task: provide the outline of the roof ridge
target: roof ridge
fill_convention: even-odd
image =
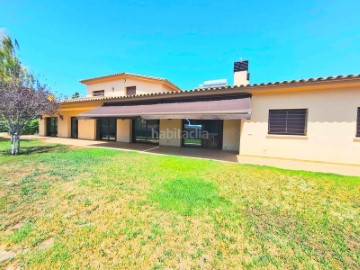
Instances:
[[[79,80],[81,82],[93,80],[109,77],[113,77],[117,76],[126,75],[139,77],[148,78],[159,80],[167,81],[167,79],[159,77],[157,77],[149,75],[145,75],[133,73],[123,72],[119,72],[121,73],[116,73],[105,75],[88,78]]]

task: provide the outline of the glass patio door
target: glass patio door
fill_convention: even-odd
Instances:
[[[100,140],[116,141],[116,123],[117,119],[113,118],[103,118],[105,119],[101,119],[97,120],[97,127],[98,131],[97,138]]]
[[[139,118],[137,118],[133,120],[133,142],[140,143],[158,144],[159,142],[159,120],[146,120]]]
[[[223,120],[184,120],[183,125],[183,146],[201,147],[205,148],[214,149],[222,149],[223,127]]]
[[[183,146],[188,146],[201,147],[203,144],[202,140],[202,136],[204,129],[204,124],[202,121],[196,120],[184,120],[183,125]]]
[[[57,117],[48,117],[50,118],[46,118],[46,128],[47,132],[46,135],[49,136],[56,137],[57,135]]]
[[[78,119],[75,117],[71,117],[71,138],[78,138]]]

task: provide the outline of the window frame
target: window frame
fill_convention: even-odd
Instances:
[[[298,108],[294,109],[269,109],[268,118],[268,135],[283,136],[300,136],[304,137],[307,136],[308,115],[309,111],[307,108],[306,108]],[[290,111],[294,111],[297,110],[304,110],[305,112],[305,116],[304,131],[302,134],[298,133],[293,133],[287,132],[285,133],[273,132],[270,130],[271,124],[271,120],[270,116],[272,111],[286,111],[288,117],[288,112]],[[286,118],[286,126],[288,126],[288,118]]]
[[[105,90],[96,90],[92,92],[93,96],[105,96]],[[95,93],[99,93],[102,92],[102,95],[95,94]]]
[[[126,96],[132,96],[137,94],[137,87],[135,86],[127,86],[126,89]],[[129,88],[130,88],[134,88],[135,92],[136,93],[131,95],[129,94],[128,93]]]

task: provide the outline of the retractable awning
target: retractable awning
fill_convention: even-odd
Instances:
[[[110,117],[121,118],[128,118],[141,117],[144,119],[210,119],[208,120],[217,119],[229,120],[232,119],[248,119],[251,115],[251,108],[250,97],[242,98],[218,100],[190,101],[182,102],[161,103],[142,105],[106,106],[99,107],[95,109],[79,115],[77,117],[81,119],[95,118],[106,118]]]

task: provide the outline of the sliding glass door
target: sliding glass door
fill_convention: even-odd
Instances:
[[[202,136],[204,129],[204,125],[201,121],[191,120],[184,120],[183,125],[183,144],[184,146],[188,146],[201,147],[202,145]]]
[[[117,119],[115,118],[106,118],[102,119],[98,119],[97,122],[97,139],[100,140],[115,141],[116,139],[116,125]]]
[[[49,136],[56,137],[57,135],[57,117],[48,117],[50,118],[46,118],[46,135]]]
[[[71,138],[78,138],[78,119],[75,117],[71,117]]]
[[[183,120],[183,146],[201,147],[205,148],[216,149],[222,149],[223,127],[223,120]]]
[[[133,142],[139,143],[143,143],[158,144],[159,142],[159,120],[146,120],[139,118],[137,118],[133,120]]]

